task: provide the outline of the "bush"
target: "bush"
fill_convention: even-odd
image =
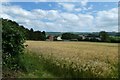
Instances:
[[[3,66],[8,68],[12,70],[17,70],[19,69],[21,65],[19,61],[19,57],[22,53],[23,55],[24,47],[23,43],[25,42],[25,38],[24,33],[22,29],[16,22],[9,20],[5,19],[0,19],[1,20],[2,20],[2,52]]]
[[[111,36],[110,38],[109,36],[109,42],[114,43],[120,43],[120,37],[115,36]]]

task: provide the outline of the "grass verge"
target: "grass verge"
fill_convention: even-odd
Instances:
[[[23,64],[24,68],[24,72],[20,72],[18,77],[21,78],[52,78],[55,77],[46,70],[45,69],[43,65],[43,63],[38,56],[34,53],[27,51],[26,51],[24,55],[21,56],[21,63]]]

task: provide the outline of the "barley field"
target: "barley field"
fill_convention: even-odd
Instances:
[[[95,78],[93,77],[102,78],[117,78],[118,76],[118,44],[108,43],[104,43],[86,42],[58,42],[40,41],[26,41],[26,44],[28,44],[27,49],[28,50],[38,56],[42,62],[42,64],[45,64],[45,69],[51,72],[59,77],[72,77],[86,78],[90,77]]]

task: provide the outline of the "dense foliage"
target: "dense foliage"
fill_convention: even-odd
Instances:
[[[46,40],[46,35],[45,31],[41,32],[42,31],[35,31],[31,28],[27,33],[28,35],[27,39],[30,40],[39,40],[43,41]]]
[[[105,31],[101,31],[99,34],[100,37],[102,42],[107,42],[116,43],[120,43],[120,33],[115,34],[117,35],[111,36],[106,32]]]
[[[114,43],[120,43],[120,37],[118,36],[110,36],[109,38],[109,42]]]
[[[62,39],[70,40],[71,39],[78,39],[79,36],[75,34],[69,33],[63,33],[62,35]]]
[[[6,19],[2,19],[2,18],[0,19],[2,22],[2,40],[3,38],[2,43],[2,48],[3,56],[2,54],[3,58],[3,65],[12,69],[18,69],[20,67],[19,64],[19,55],[23,53],[24,46],[23,44],[25,41],[25,39],[30,40],[46,40],[46,35],[45,31],[41,32],[42,31],[35,31],[32,29],[28,30],[30,29],[25,28],[25,27],[20,25],[14,21]]]
[[[109,36],[111,35],[107,33],[109,32],[101,31],[97,34],[91,33],[85,35],[82,35],[82,36],[84,36],[85,39],[82,38],[84,37],[81,37],[81,34],[79,37],[79,34],[67,33],[63,33],[61,38],[64,40],[70,40],[75,39],[79,41],[85,41],[98,42],[103,42],[116,43],[120,43],[120,36],[119,35],[120,33],[115,34],[117,35],[111,36]]]
[[[2,68],[6,67],[12,70],[14,70],[19,69],[21,65],[19,61],[19,56],[23,53],[24,47],[23,43],[25,42],[25,37],[24,33],[25,33],[23,29],[15,22],[10,20],[5,19],[0,19],[1,20],[2,20],[2,53],[3,65],[4,67]]]
[[[104,31],[101,31],[99,34],[101,38],[101,40],[105,42],[106,41],[108,41],[109,37],[108,33]]]

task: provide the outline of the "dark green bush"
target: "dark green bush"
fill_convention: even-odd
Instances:
[[[109,42],[114,43],[120,43],[120,37],[116,36],[112,36],[110,37],[109,38]]]
[[[8,68],[12,70],[16,70],[20,68],[21,65],[19,61],[20,61],[19,58],[21,57],[18,57],[22,54],[23,54],[24,49],[24,45],[23,44],[25,41],[24,31],[22,29],[16,22],[9,20],[5,19],[0,19],[1,20],[2,20],[2,52],[3,66]]]

